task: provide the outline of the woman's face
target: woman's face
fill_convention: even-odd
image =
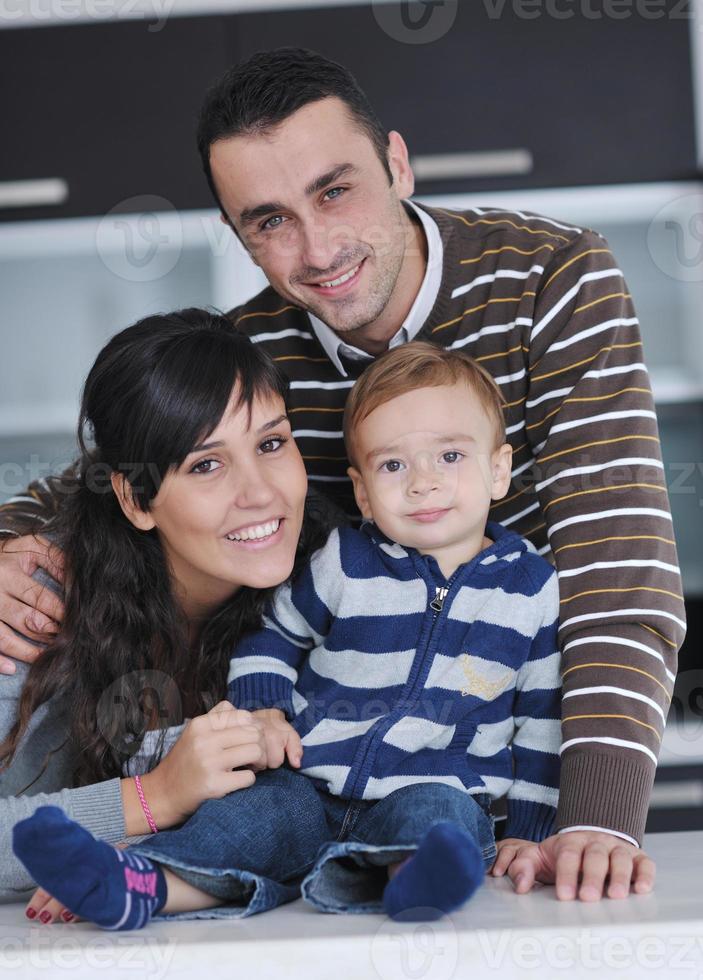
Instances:
[[[156,527],[175,580],[176,591],[189,618],[205,615],[241,587],[264,588],[280,584],[290,575],[302,524],[307,481],[303,462],[292,435],[283,400],[275,393],[253,400],[250,420],[247,405],[235,408],[236,389],[220,422],[200,446],[195,447],[180,467],[167,475],[145,518],[144,529]]]

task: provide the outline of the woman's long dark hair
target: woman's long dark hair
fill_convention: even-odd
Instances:
[[[164,728],[211,707],[224,696],[229,659],[240,635],[258,626],[264,603],[273,591],[242,588],[211,615],[193,648],[185,618],[174,598],[168,565],[156,530],[141,532],[125,517],[111,486],[111,473],[121,473],[129,482],[136,505],[146,512],[166,475],[218,426],[236,385],[240,404],[250,410],[255,397],[275,394],[287,401],[288,382],[270,358],[222,316],[195,308],[147,318],[116,335],[100,352],[84,384],[78,429],[80,456],[69,475],[59,481],[66,499],[46,531],[64,554],[67,574],[64,620],[60,634],[32,666],[23,690],[17,722],[0,749],[0,760],[9,765],[34,710],[57,694],[67,698],[71,747],[75,755],[74,785],[81,785],[122,775],[124,762],[140,743],[147,728]],[[324,503],[309,493],[294,572],[325,537],[337,519]]]

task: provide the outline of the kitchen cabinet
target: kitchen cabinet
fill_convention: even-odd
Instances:
[[[3,149],[0,158],[0,216],[5,220],[104,214],[115,208],[125,211],[140,210],[131,203],[136,196],[157,195],[160,200],[151,203],[159,210],[196,208],[211,205],[211,197],[201,170],[194,137],[197,114],[204,92],[226,67],[223,33],[219,17],[171,18],[161,31],[149,31],[149,20],[0,30],[0,87],[4,94],[0,108]]]
[[[386,128],[399,130],[409,144],[421,193],[690,179],[696,172],[696,162],[690,32],[695,28],[679,2],[654,2],[661,16],[643,16],[643,4],[619,4],[620,17],[607,16],[615,6],[611,0],[591,0],[587,3],[487,0],[458,4],[454,22],[443,35],[426,43],[407,43],[408,34],[379,27],[384,4],[242,14],[227,21],[233,33],[228,43],[231,60],[243,59],[257,50],[285,45],[308,47],[351,68]],[[550,8],[573,14],[569,17],[550,16]]]
[[[196,115],[207,87],[230,65],[258,50],[286,45],[311,47],[351,68],[387,128],[400,130],[409,145],[420,194],[683,180],[697,173],[692,78],[691,37],[696,28],[677,0],[623,5],[627,17],[606,16],[614,0],[541,4],[536,0],[493,0],[459,4],[451,28],[428,43],[405,43],[381,18],[394,4],[304,6],[300,8],[171,18],[157,31],[147,19],[0,30],[0,85],[6,94],[0,106],[3,148],[0,164],[0,220],[91,215],[143,209],[132,199],[153,194],[150,210],[195,209],[212,205],[195,146]],[[551,16],[552,7],[574,16]]]

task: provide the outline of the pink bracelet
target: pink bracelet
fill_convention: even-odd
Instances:
[[[139,775],[134,775],[134,780],[139,799],[145,816],[150,829],[152,833],[158,833],[158,828],[155,822],[149,806],[146,800],[141,783],[141,779]]]

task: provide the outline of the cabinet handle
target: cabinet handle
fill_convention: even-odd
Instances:
[[[528,174],[532,171],[534,162],[530,151],[522,148],[504,150],[421,155],[411,157],[411,164],[416,180],[423,181],[485,177],[511,176]]]
[[[64,179],[58,178],[12,181],[0,181],[0,208],[15,208],[48,205],[60,205],[67,200],[69,192],[68,184]]]

